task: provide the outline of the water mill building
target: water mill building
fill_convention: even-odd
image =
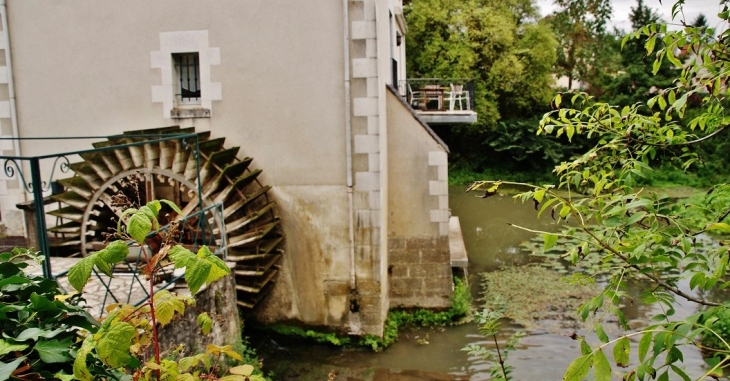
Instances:
[[[277,0],[217,1],[170,0],[109,2],[20,0],[0,0],[2,36],[0,43],[0,136],[7,138],[62,136],[119,136],[131,131],[158,134],[193,131],[201,137],[203,193],[177,199],[184,204],[197,197],[220,201],[232,211],[227,224],[231,258],[240,258],[240,274],[252,277],[240,290],[242,303],[263,323],[297,322],[347,333],[381,335],[388,310],[397,307],[448,308],[453,293],[449,227],[459,224],[450,217],[447,180],[448,148],[433,132],[404,93],[406,25],[401,0],[281,1]],[[158,197],[194,192],[196,179],[186,175],[186,154],[180,144],[161,144],[121,153],[76,155],[68,173],[60,176],[53,200],[47,204],[49,228],[62,236],[51,244],[82,254],[94,249],[109,192],[116,177],[142,171]],[[28,234],[22,211],[16,205],[32,200],[17,174],[0,171],[0,214],[9,236]],[[0,147],[4,156],[21,156],[104,147],[108,141],[68,140],[1,140]],[[238,210],[264,192],[267,198],[249,215]],[[53,163],[42,163],[45,172],[53,171]],[[245,225],[265,214],[264,220]],[[254,182],[260,185],[244,192]]]

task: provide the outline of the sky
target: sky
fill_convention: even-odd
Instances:
[[[696,18],[698,14],[703,13],[707,18],[709,22],[709,26],[721,30],[727,29],[727,25],[723,24],[717,16],[721,9],[719,4],[719,0],[686,0],[684,10],[685,20],[690,23]],[[629,20],[629,15],[632,7],[636,7],[636,0],[611,0],[613,11],[612,19],[610,25],[615,26],[628,32],[631,30],[631,24]],[[674,3],[674,0],[662,0],[661,4],[658,0],[644,0],[644,4],[656,10],[663,19],[668,22],[671,20],[671,8]],[[537,0],[538,7],[543,15],[551,13],[555,8],[552,0]]]

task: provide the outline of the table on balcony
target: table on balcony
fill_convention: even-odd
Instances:
[[[444,95],[446,88],[439,85],[426,85],[419,90],[423,93],[424,100],[423,103],[423,110],[444,111]],[[436,107],[434,108],[429,105],[433,102],[436,102]]]

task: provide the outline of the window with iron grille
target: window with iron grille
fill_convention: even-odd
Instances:
[[[200,76],[199,53],[178,53],[173,55],[173,59],[175,71],[176,91],[175,97],[178,104],[200,104],[201,93],[200,86]]]

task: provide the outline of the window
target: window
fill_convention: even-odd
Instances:
[[[201,102],[200,76],[199,53],[174,53],[173,56],[175,75],[174,79],[176,88],[175,99],[178,105],[199,105]]]

